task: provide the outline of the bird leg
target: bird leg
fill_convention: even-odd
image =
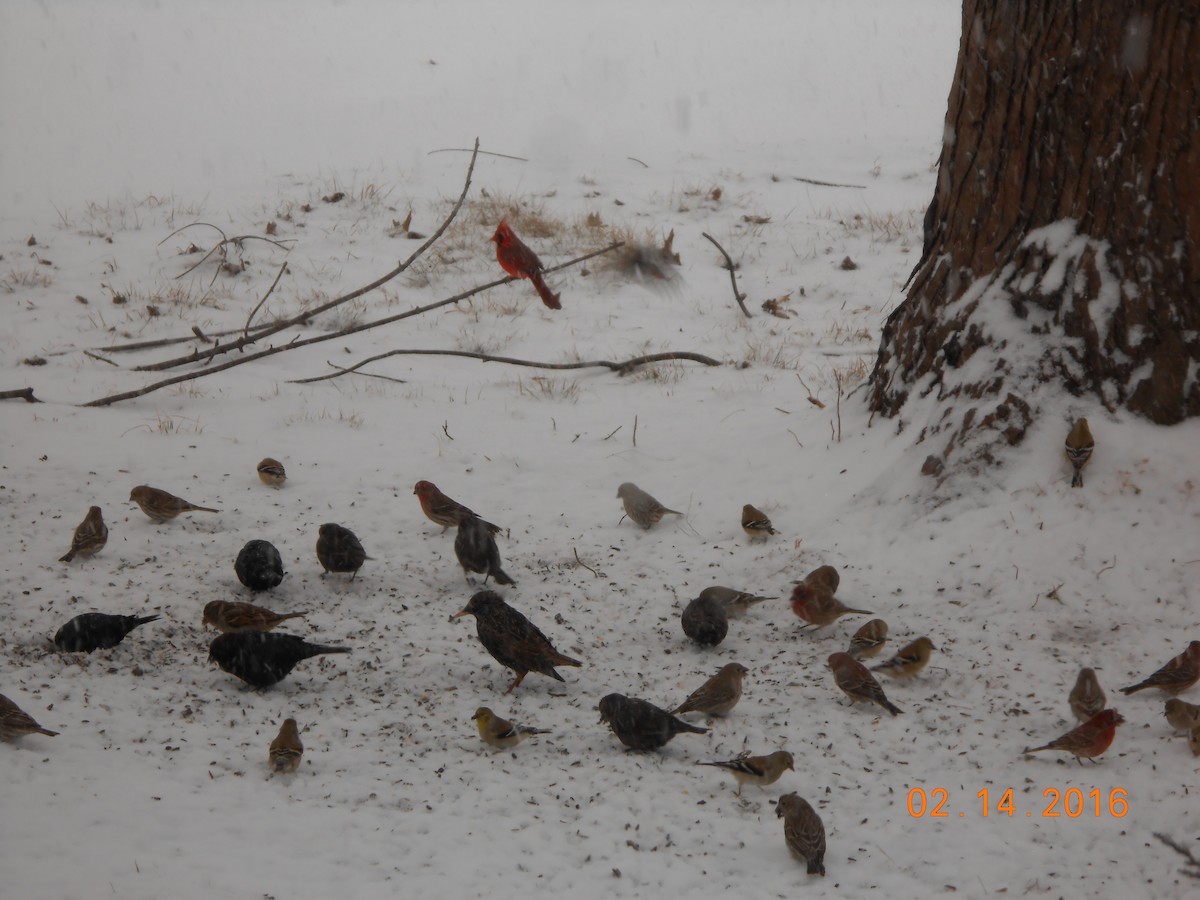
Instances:
[[[505,692],[506,695],[513,692],[514,689],[520,685],[527,673],[528,672],[521,672],[512,683]]]

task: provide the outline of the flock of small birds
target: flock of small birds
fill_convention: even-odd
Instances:
[[[488,653],[515,676],[505,693],[512,693],[531,672],[564,682],[558,667],[581,667],[585,662],[560,653],[545,634],[487,584],[516,585],[503,569],[497,538],[504,530],[443,493],[431,481],[418,481],[413,490],[425,515],[445,531],[456,528],[454,551],[469,584],[473,573],[483,576],[484,584],[451,619],[474,616],[478,639]],[[305,612],[278,613],[247,602],[214,600],[204,605],[202,623],[220,632],[209,647],[209,661],[257,690],[275,685],[310,656],[350,653],[352,648],[311,643],[298,636],[274,631],[282,623],[306,616]],[[669,711],[643,699],[610,692],[597,703],[600,719],[630,751],[657,751],[680,734],[708,734],[709,728],[680,718],[691,713],[719,719],[730,714],[740,699],[748,668],[731,661]],[[891,679],[914,679],[925,670],[937,648],[928,636],[918,637],[870,669],[863,661],[878,656],[890,637],[886,621],[872,617],[849,638],[846,650],[831,654],[826,661],[834,683],[852,702],[877,706],[892,717],[904,713],[887,696],[875,673]],[[1094,761],[1110,747],[1124,718],[1110,707],[1093,669],[1083,668],[1066,700],[1080,725],[1046,744],[1025,749],[1026,755],[1051,749]],[[1192,752],[1200,756],[1200,707],[1175,696],[1200,682],[1200,641],[1192,641],[1182,652],[1141,681],[1120,690],[1127,695],[1154,688],[1170,696],[1164,711],[1169,727],[1187,734]],[[685,635],[700,646],[716,646],[726,638],[730,620],[773,598],[714,584],[685,606],[680,619]],[[845,616],[870,616],[870,611],[849,606],[836,598],[841,579],[835,566],[822,564],[793,585],[789,605],[804,629],[823,630]],[[825,875],[825,828],[813,805],[793,792],[779,797],[776,808],[790,853],[806,864],[808,874]],[[160,617],[93,613],[78,615],[58,629],[53,642],[61,652],[90,652],[119,645],[131,631]],[[697,763],[730,773],[738,785],[738,797],[747,783],[765,789],[795,767],[792,753],[781,748],[770,753]],[[341,524],[321,524],[315,551],[323,572],[355,575],[369,557],[357,537]],[[251,540],[234,561],[237,577],[254,592],[268,591],[286,576],[279,551],[267,541]],[[510,722],[483,705],[473,715],[480,739],[488,746],[509,751],[546,729]],[[154,522],[167,522],[184,513],[216,511],[144,484],[133,489],[129,498]],[[616,490],[626,518],[648,530],[668,515],[685,516],[628,481]],[[286,718],[267,751],[271,773],[296,772],[304,750],[296,719]],[[74,533],[71,546],[61,561],[90,557],[104,548],[109,533],[99,506],[92,506]],[[1078,419],[1068,433],[1064,452],[1072,468],[1072,487],[1080,487],[1094,444],[1086,419]],[[9,741],[32,733],[55,737],[9,699],[0,694],[0,740]],[[749,503],[742,509],[741,526],[751,541],[765,540],[777,534],[768,516]],[[262,483],[279,489],[287,480],[283,464],[267,457],[256,468]]]

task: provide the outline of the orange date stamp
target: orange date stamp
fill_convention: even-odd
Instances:
[[[1043,801],[1031,808],[1020,809],[1012,787],[994,792],[986,788],[979,790],[969,805],[970,810],[954,808],[950,801],[950,791],[940,787],[927,789],[917,787],[909,791],[907,801],[908,814],[914,818],[962,818],[969,815],[1019,817],[1023,813],[1026,818],[1078,818],[1082,816],[1122,818],[1129,812],[1129,806],[1126,789],[1114,788],[1107,791],[1095,788],[1088,791],[1075,787],[1064,789],[1049,787],[1042,792]]]

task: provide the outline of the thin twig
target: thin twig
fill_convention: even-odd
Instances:
[[[189,342],[194,339],[192,335],[122,344],[106,347],[94,348],[109,353],[116,353],[131,352]],[[241,329],[233,329],[213,333],[213,339],[241,333]],[[269,329],[274,326],[268,323],[254,327],[252,330],[257,331]],[[63,354],[73,352],[74,350],[62,351]]]
[[[1187,862],[1187,865],[1196,869],[1196,871],[1190,871],[1186,868],[1178,870],[1183,874],[1189,878],[1200,879],[1200,859],[1190,850],[1163,833],[1153,832],[1153,835],[1164,844],[1184,857]]]
[[[478,141],[475,148],[479,155],[485,155],[525,162],[530,161],[526,158],[489,151],[478,150]],[[473,152],[468,148],[440,148],[428,152],[427,155],[448,152]]]
[[[247,318],[243,331],[243,339],[248,339],[250,326],[254,317],[272,293],[287,269],[287,261],[285,260],[270,287],[259,302],[254,308]]]
[[[636,439],[638,423],[638,416],[635,414],[632,437],[632,446],[636,449]]]
[[[578,564],[592,573],[597,578],[601,577],[597,571],[583,562],[578,553],[577,548],[573,548],[575,558]]]
[[[840,444],[842,435],[842,427],[840,411],[840,405],[843,393],[841,373],[835,370],[834,374],[837,387],[836,409],[837,425],[837,442]]]
[[[1114,558],[1112,563],[1102,568],[1097,572],[1095,578],[1096,576],[1097,581],[1103,573],[1107,571],[1115,568],[1117,560],[1115,553]]]
[[[819,186],[843,188],[866,189],[865,185],[833,183],[796,176],[792,176],[794,180],[805,183]]]
[[[443,432],[449,440],[453,441],[455,439],[449,434],[448,427],[448,420],[445,420],[442,428]]]
[[[606,441],[613,437],[624,425],[619,425],[601,440]]]
[[[628,156],[627,159],[635,162],[640,164],[645,168],[649,168],[648,164],[641,160],[632,156]]]
[[[85,355],[91,358],[105,363],[114,367],[121,368],[118,364],[113,361],[91,351],[86,350],[83,351]]]
[[[735,272],[735,266],[730,256],[720,244],[710,235],[702,232],[702,236],[711,242],[720,252],[726,261],[730,275],[734,297],[745,317],[749,318],[753,317],[744,304],[746,295],[738,291]]]
[[[8,390],[0,391],[0,400],[9,399],[23,399],[27,402],[32,403],[38,403],[42,402],[35,397],[32,388],[28,387],[22,389]]]

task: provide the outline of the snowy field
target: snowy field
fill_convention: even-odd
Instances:
[[[1200,897],[1156,831],[1196,849],[1200,761],[1171,733],[1157,692],[1120,695],[1200,636],[1199,424],[1165,429],[1047,389],[1027,441],[992,472],[936,494],[921,464],[940,447],[916,443],[933,409],[914,405],[902,421],[870,420],[863,389],[886,318],[920,252],[960,30],[951,2],[7,4],[0,7],[0,390],[31,386],[43,404],[0,403],[0,690],[58,737],[33,735],[0,747],[0,859],[5,898],[862,896]],[[462,209],[439,243],[384,287],[266,340],[280,347],[466,292],[503,276],[488,239],[504,214],[550,267],[623,239],[660,245],[671,231],[678,267],[647,285],[630,278],[618,251],[548,276],[564,308],[550,311],[525,281],[488,289],[452,306],[310,347],[295,349],[104,408],[81,405],[170,376],[134,367],[206,348],[198,339],[136,351],[113,348],[192,335],[240,331],[284,264],[289,266],[254,322],[283,319],[355,290],[392,270],[444,221],[463,187],[474,139],[483,147]],[[517,587],[502,590],[560,649],[584,662],[560,683],[533,673],[506,697],[510,676],[479,645],[471,618],[448,621],[472,594],[445,533],[422,515],[412,484],[425,478],[501,526],[500,553]],[[841,573],[839,599],[884,618],[892,630],[886,654],[922,634],[938,646],[930,667],[911,683],[884,683],[901,716],[849,704],[824,665],[865,617],[805,633],[785,598],[809,570],[828,562]],[[354,649],[303,663],[283,683],[252,691],[206,660],[214,631],[200,624],[213,599],[256,601],[279,612],[308,611],[279,630]],[[673,707],[726,662],[748,666],[745,696],[730,716],[655,753],[628,753],[598,719],[597,701],[611,691]],[[1081,666],[1096,672],[1126,723],[1097,765],[1021,753],[1072,728],[1067,694]],[[722,363],[671,362],[618,375],[606,369],[540,370],[449,356],[393,356],[332,380],[295,384],[393,349],[460,350],[551,363],[687,350]],[[733,621],[717,648],[692,645],[680,628],[680,611],[702,588],[721,583],[774,597]],[[774,802],[790,791],[809,799],[825,821],[826,877],[809,876],[789,857]],[[58,652],[50,638],[84,611],[162,615],[118,645],[89,655]],[[796,770],[738,799],[732,777],[695,763],[788,748]],[[355,578],[323,576],[314,551],[318,526],[334,521],[354,530],[371,556]],[[282,552],[288,577],[273,592],[252,596],[235,578],[233,560],[247,540],[272,541]],[[478,706],[549,731],[509,752],[483,746],[470,717]],[[631,480],[685,514],[645,531],[622,521],[617,485]],[[158,526],[127,499],[139,483],[163,488],[220,513],[195,513]],[[301,725],[306,756],[295,775],[269,776],[266,748],[286,716]],[[111,530],[107,546],[93,559],[58,562],[89,505],[100,505]],[[1097,448],[1081,491],[1060,452],[1070,420],[1089,416]],[[781,534],[751,544],[738,526],[744,503],[763,508]],[[735,303],[711,234],[734,258],[751,319]],[[281,490],[260,484],[254,466],[267,455],[286,465]],[[248,239],[200,261],[224,234]]]

